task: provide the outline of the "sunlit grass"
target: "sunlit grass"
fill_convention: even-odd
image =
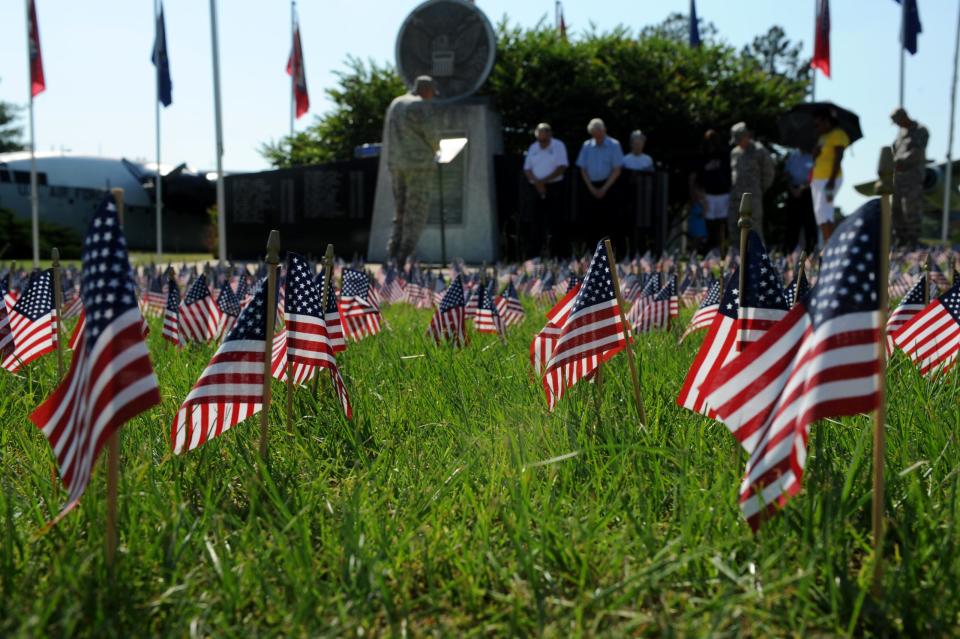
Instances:
[[[346,422],[326,382],[315,400],[309,387],[297,390],[294,433],[284,429],[285,389],[275,383],[269,464],[260,468],[256,418],[181,458],[170,453],[169,428],[174,412],[206,364],[213,347],[175,350],[162,341],[156,319],[149,340],[164,402],[123,429],[119,551],[115,577],[108,578],[104,557],[105,480],[98,471],[78,509],[44,536],[39,531],[64,503],[65,493],[51,485],[52,452],[26,416],[54,387],[55,357],[46,357],[20,376],[0,375],[3,540],[0,544],[0,635],[171,636],[358,635],[546,636],[667,634],[692,635],[956,634],[960,610],[957,518],[960,414],[956,373],[937,383],[924,382],[901,354],[891,362],[887,465],[889,529],[883,600],[870,596],[870,416],[823,422],[814,427],[803,492],[755,537],[739,513],[737,495],[745,458],[724,426],[680,409],[673,402],[701,338],[676,344],[676,332],[642,336],[636,343],[649,424],[638,424],[625,357],[619,355],[605,369],[603,387],[577,386],[550,415],[528,364],[528,347],[545,309],[528,306],[528,321],[510,332],[505,347],[492,335],[473,335],[469,349],[436,348],[424,334],[430,313],[401,307],[385,310],[391,330],[352,346],[339,358],[354,404],[355,420]]]

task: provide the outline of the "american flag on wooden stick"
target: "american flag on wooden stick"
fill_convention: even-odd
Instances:
[[[801,488],[810,425],[818,419],[869,412],[877,408],[880,400],[882,350],[878,286],[887,284],[878,279],[881,215],[880,200],[872,200],[843,221],[837,228],[824,250],[821,274],[809,296],[801,301],[780,321],[721,370],[701,389],[706,399],[750,456],[741,488],[740,503],[744,515],[754,530]]]
[[[465,326],[465,301],[462,280],[462,276],[458,275],[448,288],[440,305],[435,312],[428,328],[428,333],[438,345],[445,341],[458,346],[464,346],[467,342],[467,338]]]
[[[9,321],[15,347],[13,351],[2,360],[2,368],[15,373],[38,358],[56,349],[57,331],[57,319],[53,301],[53,292],[52,271],[46,270],[32,272],[28,284],[9,313]]]
[[[893,336],[899,329],[925,308],[924,301],[924,288],[926,284],[926,276],[922,275],[915,285],[910,289],[890,315],[887,322],[886,331],[887,355],[892,356],[895,345]]]
[[[763,334],[784,317],[789,309],[782,288],[781,279],[772,263],[758,234],[751,230],[748,237],[747,252],[742,264],[745,269],[744,290],[740,296],[740,303],[738,325],[740,350],[760,338]]]
[[[250,305],[244,308],[233,329],[220,346],[180,407],[171,426],[171,440],[174,453],[179,454],[198,447],[260,411],[262,407],[267,314],[267,278],[259,282]]]
[[[179,288],[175,280],[171,277],[168,282],[167,300],[164,312],[162,336],[164,339],[176,345],[181,345],[179,316],[180,302],[180,293]]]
[[[478,303],[476,312],[474,318],[474,328],[480,333],[491,333],[500,335],[504,335],[505,329],[503,321],[495,304],[493,294],[490,288],[481,284],[477,284],[475,294],[478,298]],[[491,281],[491,285],[495,285],[495,282]]]
[[[721,300],[707,334],[685,378],[677,399],[678,405],[704,415],[713,416],[705,402],[701,387],[713,377],[722,367],[736,356],[737,321],[739,300],[739,269],[735,269],[725,284]]]
[[[233,327],[241,311],[240,302],[230,285],[225,281],[219,292],[216,303],[219,311],[217,331],[217,339],[221,339],[227,335]]]
[[[602,239],[598,244],[589,268],[581,284],[572,308],[563,325],[547,366],[543,383],[549,408],[552,409],[565,392],[578,381],[593,374],[599,364],[608,360],[626,347],[629,328],[621,323],[620,310],[614,290],[610,264]],[[557,385],[552,384],[553,378],[551,374],[560,372]]]
[[[12,330],[10,326],[9,316],[4,305],[0,299],[0,361],[14,352],[15,347]]]
[[[923,375],[932,376],[937,373],[944,373],[954,367],[960,348],[960,281],[917,313],[893,334],[893,339],[897,347],[907,354]]]
[[[506,326],[511,326],[519,324],[525,319],[526,313],[521,303],[515,286],[511,278],[502,292],[496,299],[497,309]]]
[[[163,313],[167,298],[163,293],[163,282],[161,276],[159,275],[151,278],[148,288],[144,296],[145,308],[146,313],[153,316],[160,317]]]
[[[271,371],[272,377],[282,382],[286,381],[288,364],[287,353],[287,331],[284,329],[277,333],[274,337],[272,348]],[[317,373],[317,367],[309,364],[297,363],[293,363],[293,383],[298,386],[302,386],[308,382]]]
[[[336,294],[331,276],[331,282],[328,288],[327,302],[324,311],[324,319],[326,326],[329,340],[335,354],[346,350],[346,344],[342,322],[337,303]],[[316,275],[315,284],[318,294],[322,294],[323,287],[324,271],[322,270]]]
[[[785,302],[788,308],[793,306],[799,299],[801,299],[809,293],[810,286],[805,270],[801,270],[799,278],[794,280],[784,291],[784,296]]]
[[[534,337],[531,343],[530,350],[531,363],[537,376],[541,377],[544,373],[562,329],[564,323],[572,308],[580,288],[579,285],[569,291],[547,314],[547,324]],[[557,380],[559,380],[560,373],[557,373]]]
[[[709,328],[717,315],[720,303],[721,285],[719,281],[715,281],[711,286],[698,307],[680,340],[681,342],[689,335],[697,331]]]
[[[191,285],[179,309],[181,341],[189,342],[206,343],[212,341],[216,338],[219,319],[219,310],[211,295],[205,275],[201,273]]]
[[[69,493],[68,502],[61,512],[61,517],[77,503],[89,482],[94,462],[108,439],[126,422],[161,402],[157,383],[142,334],[143,319],[140,312],[124,235],[120,227],[114,197],[108,194],[94,216],[83,246],[82,293],[86,319],[83,334],[66,377],[45,401],[29,417],[48,439],[57,459],[61,477]]]
[[[378,334],[381,330],[382,319],[379,306],[376,302],[369,278],[365,272],[345,267],[342,272],[342,278],[343,286],[339,306],[339,312],[347,336],[356,341]]]
[[[639,333],[649,332],[656,329],[669,329],[671,320],[679,317],[679,303],[676,288],[676,277],[672,274],[662,288],[643,309],[637,322],[634,326],[635,331]]]

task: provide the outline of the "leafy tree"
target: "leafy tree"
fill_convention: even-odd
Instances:
[[[22,150],[23,146],[20,141],[22,130],[17,124],[17,106],[4,102],[0,102],[0,153]]]

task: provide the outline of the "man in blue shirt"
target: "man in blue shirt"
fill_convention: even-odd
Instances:
[[[576,163],[587,190],[584,209],[579,217],[587,236],[582,239],[596,243],[602,236],[609,235],[614,244],[619,248],[623,245],[623,232],[619,207],[610,194],[611,189],[620,175],[623,163],[623,151],[618,141],[606,135],[605,122],[595,117],[588,125],[587,130],[591,137],[582,146]]]

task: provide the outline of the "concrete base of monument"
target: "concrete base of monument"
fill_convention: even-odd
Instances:
[[[485,99],[469,99],[454,104],[438,105],[440,122],[437,127],[441,138],[467,137],[469,141],[462,153],[452,162],[442,167],[440,174],[442,180],[447,259],[461,258],[471,263],[492,262],[498,258],[498,236],[493,157],[503,152],[501,119]],[[380,160],[367,259],[371,261],[385,261],[387,242],[391,232],[394,213],[394,202],[390,173],[386,165],[386,155],[390,150],[384,146]],[[441,256],[440,217],[440,183],[432,191],[428,223],[417,245],[416,258],[426,262],[440,262]]]

